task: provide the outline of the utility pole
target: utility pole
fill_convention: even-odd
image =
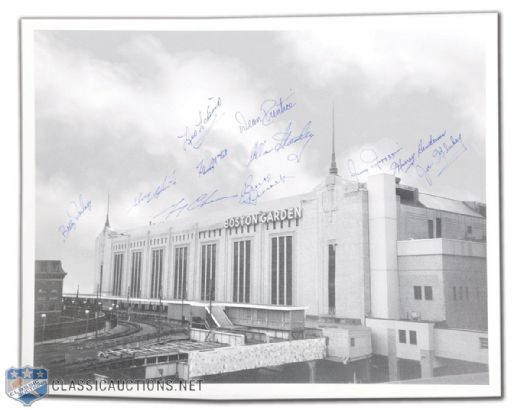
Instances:
[[[184,308],[185,290],[185,285],[184,281],[185,280],[181,280],[181,328],[183,328],[184,324]],[[182,279],[182,275],[181,278]]]
[[[76,303],[75,316],[79,316],[77,315],[78,313],[78,309],[80,309],[79,302],[79,282],[77,285],[76,299]]]
[[[210,302],[209,306],[210,320],[210,328],[211,326],[211,322],[213,321],[212,312],[212,301],[214,297],[214,278],[212,273],[210,280],[210,296],[209,294]]]
[[[130,322],[130,286],[128,286],[127,289],[127,321]]]
[[[99,283],[96,289],[95,316],[95,342],[97,347],[98,337],[98,324],[99,306],[100,308],[99,302],[100,304],[99,297],[100,289],[100,285]]]

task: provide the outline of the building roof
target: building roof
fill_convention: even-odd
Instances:
[[[483,216],[471,208],[462,201],[457,200],[433,195],[419,192],[419,201],[424,207],[449,212],[471,216],[476,217],[483,218]]]
[[[60,260],[35,260],[35,274],[61,274],[65,275],[67,273],[63,269]]]

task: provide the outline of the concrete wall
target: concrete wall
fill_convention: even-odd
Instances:
[[[432,239],[399,240],[397,243],[398,256],[438,255],[440,254],[473,257],[486,257],[486,243],[440,238],[436,238]]]
[[[398,256],[399,276],[400,300],[400,318],[405,319],[411,319],[414,314],[417,314],[420,320],[433,321],[444,321],[446,318],[444,285],[443,283],[442,260],[442,255],[419,255],[417,256]],[[432,286],[433,300],[425,300],[425,286]],[[421,300],[416,300],[414,296],[414,286],[420,286],[422,296]]]
[[[397,239],[397,203],[395,177],[387,174],[371,175],[367,181],[369,214],[370,272],[371,300],[371,315],[378,318],[399,319],[399,287],[396,243]]]
[[[488,339],[488,332],[482,332],[453,329],[438,329],[434,329],[435,351],[436,356],[451,359],[482,363],[488,364],[488,349],[482,348],[480,339]]]
[[[319,339],[310,339],[285,342],[228,347],[204,351],[195,351],[189,352],[188,360],[189,366],[189,377],[193,378],[207,375],[218,374],[237,371],[262,367],[276,366],[289,363],[308,361],[321,359],[325,358],[326,353],[325,338]]]
[[[398,241],[397,245],[398,253],[400,297],[400,315],[402,319],[410,318],[413,312],[418,313],[420,320],[439,321],[445,321],[449,327],[483,330],[487,329],[487,290],[486,267],[486,244],[474,242],[438,238],[418,240]],[[433,290],[433,300],[424,300],[424,286],[431,286]],[[422,300],[415,300],[413,286],[422,286]],[[453,295],[453,288],[456,288],[456,299]]]
[[[444,286],[446,298],[446,317],[447,325],[451,328],[459,328],[479,330],[487,330],[487,285],[486,258],[470,258],[450,255],[443,257]],[[453,288],[456,288],[457,296],[456,301],[453,295]],[[460,298],[462,289],[462,298]]]
[[[370,309],[369,268],[368,227],[368,199],[367,192],[336,177],[330,175],[325,183],[316,188],[316,198],[306,200],[302,203],[304,216],[298,234],[298,275],[295,279],[296,284],[295,305],[308,306],[307,315],[329,315],[328,276],[328,244],[336,246],[335,293],[335,317],[362,319]]]
[[[184,320],[189,321],[191,320],[191,314],[192,308],[189,304],[185,303],[186,304],[169,303],[167,306],[167,317],[170,319],[181,320],[184,315]]]
[[[372,346],[370,329],[359,327],[359,329],[353,328],[339,328],[323,327],[323,335],[328,339],[327,348],[327,356],[330,357],[338,358],[344,361],[353,361],[370,356],[372,353]],[[354,339],[354,346],[351,346],[351,338]]]
[[[441,218],[442,232],[442,237],[463,240],[469,239],[478,240],[482,240],[486,235],[486,222],[485,218],[477,217],[415,206],[405,205],[400,204],[398,215],[398,240],[417,239],[423,239],[428,238],[428,220],[433,220],[435,225],[436,218]],[[472,234],[468,237],[467,232],[467,226],[472,226]]]
[[[366,318],[366,326],[370,328],[372,332],[372,348],[374,354],[388,356],[389,333],[388,329],[393,329],[392,336],[395,340],[396,354],[398,358],[413,360],[421,360],[421,351],[428,351],[434,349],[433,327],[433,323],[395,320],[386,320],[371,318]],[[417,345],[410,344],[410,330],[417,332]],[[405,330],[406,334],[406,343],[399,343],[399,330]]]

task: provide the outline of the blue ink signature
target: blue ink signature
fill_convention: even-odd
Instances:
[[[212,171],[214,171],[215,167],[220,161],[226,157],[228,153],[228,149],[224,149],[217,154],[217,155],[210,158],[209,164],[205,164],[203,159],[200,161],[195,168],[199,171],[198,172],[199,177],[207,174]]]
[[[186,152],[187,146],[195,149],[199,149],[214,124],[223,114],[219,115],[219,111],[222,106],[222,102],[221,97],[216,98],[211,96],[208,100],[209,102],[204,110],[198,110],[198,120],[193,127],[185,126],[185,132],[181,135],[177,136],[178,139],[183,139],[183,147]]]
[[[271,141],[265,140],[261,142],[256,142],[251,151],[250,156],[248,161],[248,165],[254,161],[268,154],[281,151],[295,144],[302,142],[299,148],[296,152],[289,153],[286,157],[288,161],[293,161],[300,162],[301,158],[306,147],[314,135],[310,130],[311,121],[307,122],[300,133],[296,135],[293,135],[292,126],[292,121],[289,123],[284,131],[275,134],[271,137]]]
[[[176,179],[175,170],[172,173],[164,177],[162,183],[155,187],[155,189],[146,193],[140,192],[134,199],[133,207],[137,207],[139,205],[143,202],[149,203],[153,200],[158,199],[162,193],[172,186],[176,185],[177,180]]]
[[[235,119],[238,124],[240,133],[243,133],[260,124],[267,126],[274,122],[278,117],[294,108],[297,104],[289,100],[294,96],[294,92],[292,92],[284,98],[281,97],[277,99],[268,99],[262,102],[259,110],[260,114],[250,118],[246,118],[239,110],[235,114]]]
[[[391,161],[395,158],[398,153],[401,152],[402,148],[396,144],[397,148],[381,157],[379,155],[375,150],[371,149],[364,149],[360,154],[360,160],[364,163],[368,165],[358,171],[355,163],[352,159],[348,159],[347,163],[347,167],[349,172],[352,177],[357,177],[362,175],[368,173],[370,168],[376,168],[376,167],[380,170]]]
[[[425,143],[423,143],[423,139],[421,138],[418,144],[418,147],[417,152],[419,157],[423,152],[424,152],[437,143],[438,141],[446,136],[446,131],[443,132],[443,133],[435,137],[434,138],[431,134],[429,137],[428,141]]]
[[[88,200],[85,204],[82,196],[80,193],[77,204],[75,201],[71,202],[74,207],[74,213],[71,215],[67,210],[67,215],[69,218],[66,224],[58,226],[58,230],[61,234],[64,242],[68,239],[72,231],[76,229],[77,224],[79,220],[86,211],[91,211],[92,207],[92,201]]]
[[[238,197],[238,194],[223,196],[218,196],[218,189],[214,189],[211,193],[204,193],[198,196],[195,200],[191,201],[184,198],[173,204],[169,206],[165,209],[157,214],[152,218],[156,219],[162,216],[166,221],[171,215],[175,215],[175,217],[179,217],[184,211],[191,211],[200,208],[202,208],[213,203],[219,202],[221,201]]]
[[[430,186],[433,184],[430,172],[436,172],[437,177],[441,176],[447,168],[449,168],[463,153],[467,151],[467,148],[463,142],[461,134],[459,132],[458,136],[450,136],[449,142],[444,142],[440,145],[432,144],[433,148],[432,155],[433,161],[425,165],[417,164],[415,168],[418,176],[425,179]],[[455,147],[462,147],[459,149]]]
[[[268,191],[281,184],[285,184],[287,178],[294,178],[294,176],[279,175],[278,177],[273,177],[269,174],[262,178],[259,182],[253,183],[253,176],[249,175],[244,182],[242,190],[239,197],[239,203],[249,205],[256,205],[258,199],[264,195]]]
[[[407,173],[416,162],[416,153],[414,152],[409,155],[403,158],[399,157],[397,160],[392,162],[390,166],[390,170],[394,172],[394,176],[400,173]]]

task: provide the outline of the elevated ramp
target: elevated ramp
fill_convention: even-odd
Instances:
[[[209,307],[206,306],[206,310],[211,316],[213,320],[216,324],[218,327],[227,328],[231,328],[235,327],[224,311],[222,307],[217,305],[218,306],[212,306],[211,311],[211,313]]]

